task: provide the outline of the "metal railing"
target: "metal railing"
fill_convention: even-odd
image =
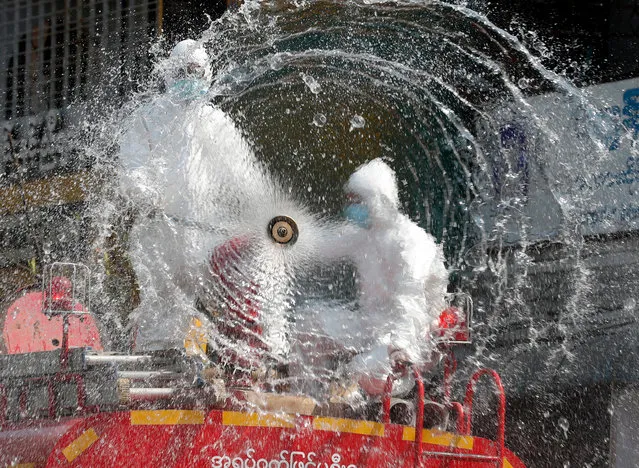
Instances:
[[[460,435],[472,436],[472,417],[473,403],[476,385],[480,378],[486,375],[492,378],[499,401],[498,411],[497,432],[495,443],[495,455],[487,455],[472,453],[461,453],[454,451],[452,446],[450,451],[432,451],[424,450],[422,443],[423,437],[425,398],[424,384],[421,373],[417,367],[412,367],[412,374],[415,380],[416,417],[414,426],[415,432],[415,467],[423,466],[422,456],[426,455],[441,459],[452,459],[481,461],[494,463],[496,467],[504,467],[505,441],[505,415],[506,409],[505,394],[501,380],[497,372],[491,369],[484,368],[477,371],[472,375],[468,382],[463,406],[458,402],[447,401],[445,406],[457,412],[456,432]],[[382,421],[385,425],[390,423],[391,399],[394,377],[391,373],[387,378],[382,401]]]

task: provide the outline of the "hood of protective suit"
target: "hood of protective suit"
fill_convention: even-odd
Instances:
[[[384,162],[380,159],[376,159],[359,167],[350,177],[345,187],[345,191],[356,195],[360,198],[362,203],[366,205],[372,219],[382,219],[392,217],[393,214],[398,214],[399,204],[398,190],[394,171]]]
[[[212,74],[208,55],[202,44],[190,39],[178,43],[171,52],[169,57],[160,64],[159,69],[160,72],[169,92],[173,92],[184,98],[192,98],[206,93],[210,85]]]

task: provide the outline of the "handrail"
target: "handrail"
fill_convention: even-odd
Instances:
[[[424,418],[424,402],[425,396],[423,380],[420,372],[417,367],[413,367],[413,375],[414,375],[417,388],[416,396],[417,402],[415,428],[415,467],[422,467],[421,459],[423,449],[422,445]]]
[[[505,424],[506,402],[504,389],[499,375],[495,370],[484,368],[475,372],[470,378],[467,386],[464,404],[466,415],[465,431],[467,435],[471,435],[472,429],[472,411],[475,388],[478,381],[482,376],[487,375],[491,376],[497,390],[499,400],[497,441],[497,454],[499,462],[503,467],[503,456],[505,449]]]
[[[382,409],[382,422],[385,424],[390,424],[391,397],[393,385],[393,376],[391,373],[387,378],[384,389],[384,393]]]
[[[455,410],[457,414],[456,423],[456,432],[460,434],[466,434],[465,418],[465,414],[463,405],[460,402],[454,401],[449,404],[450,408]]]
[[[504,389],[499,375],[495,370],[483,368],[474,373],[469,380],[463,405],[457,401],[447,402],[447,406],[455,410],[457,414],[456,431],[460,434],[472,435],[472,411],[475,387],[479,379],[485,375],[491,376],[496,386],[499,399],[497,445],[497,457],[486,457],[487,460],[495,460],[503,468],[503,457],[505,450],[505,421],[506,403]],[[415,466],[420,468],[423,451],[422,445],[425,396],[423,380],[418,368],[413,366],[412,371],[415,378],[417,403],[415,425]],[[384,390],[382,405],[382,422],[386,424],[390,423],[390,412],[393,377],[391,373],[387,378]],[[437,456],[472,458],[472,454],[446,454],[437,452]]]

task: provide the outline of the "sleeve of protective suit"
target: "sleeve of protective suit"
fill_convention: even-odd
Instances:
[[[120,177],[120,187],[123,194],[137,205],[154,205],[157,197],[153,190],[152,173],[154,167],[152,163],[153,151],[155,145],[147,116],[147,108],[143,108],[130,117],[128,130],[120,137],[119,151]]]
[[[352,258],[353,251],[357,248],[362,239],[363,229],[350,223],[341,223],[325,226],[319,230],[318,234],[312,248],[316,257],[321,261],[330,262],[343,258]]]

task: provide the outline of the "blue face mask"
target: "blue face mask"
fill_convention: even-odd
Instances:
[[[345,218],[350,221],[363,228],[366,229],[370,226],[369,211],[368,207],[366,205],[359,203],[354,203],[346,206],[343,212]]]
[[[170,87],[169,92],[180,99],[189,100],[195,99],[205,95],[207,92],[209,87],[206,81],[198,79],[181,79],[177,81]]]

